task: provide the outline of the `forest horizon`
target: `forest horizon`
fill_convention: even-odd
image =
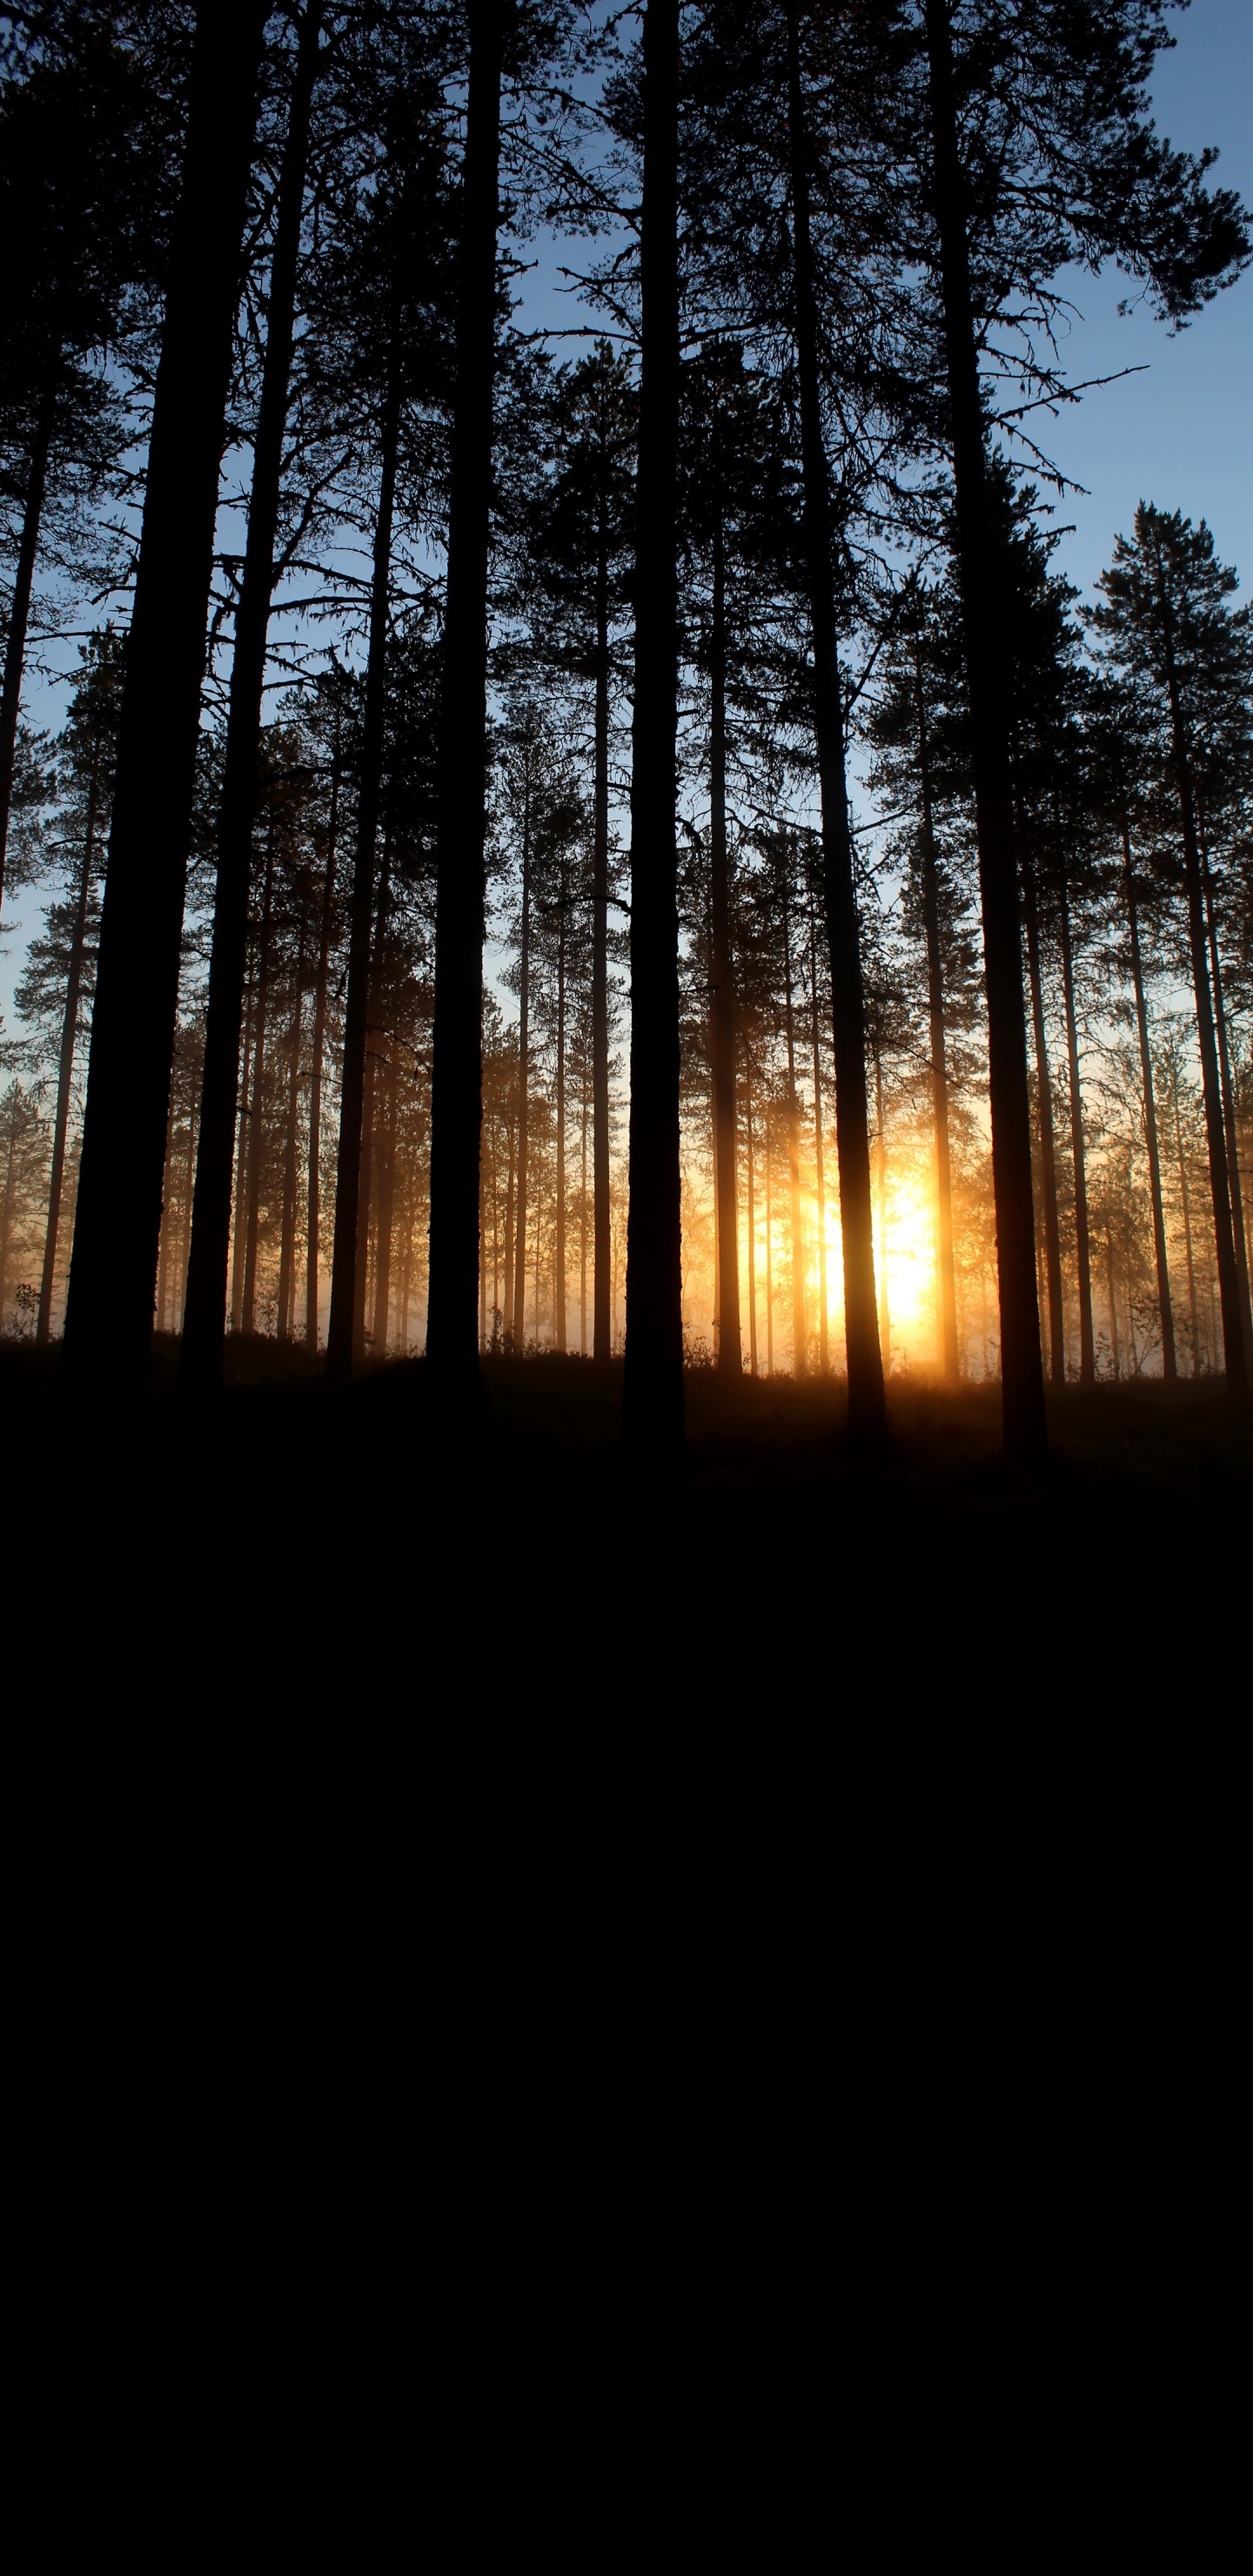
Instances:
[[[1217,296],[1249,297],[1250,216],[1210,164],[1158,134],[1148,100],[1155,63],[1189,24],[1156,0],[775,0],[652,0],[631,15],[536,0],[55,1],[9,13],[0,36],[0,179],[14,251],[0,397],[5,649],[0,731],[0,897],[29,925],[0,1042],[0,1339],[69,1405],[214,1402],[224,1386],[350,1381],[420,1359],[445,1422],[473,1421],[483,1384],[522,1405],[520,1366],[584,1359],[598,1440],[610,1384],[629,1455],[656,1464],[682,1451],[694,1372],[699,1424],[764,1423],[752,1381],[810,1387],[813,1418],[874,1449],[893,1420],[989,1426],[1019,1467],[1045,1463],[1069,1394],[1247,1406],[1253,1384],[1253,619],[1223,540],[1186,491],[1144,491],[1085,602],[1060,566],[1063,276],[1115,273],[1185,348]],[[531,328],[519,273],[539,244],[570,320]],[[59,728],[31,716],[51,642],[76,657]],[[534,1379],[566,1421],[570,1376]]]

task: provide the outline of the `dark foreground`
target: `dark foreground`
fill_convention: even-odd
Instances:
[[[1000,1460],[997,1390],[894,1381],[889,1452],[868,1458],[848,1446],[839,1384],[773,1380],[726,1392],[709,1372],[690,1373],[685,1471],[665,1483],[628,1477],[618,1439],[620,1377],[577,1360],[488,1363],[478,1418],[448,1429],[433,1417],[422,1363],[378,1367],[336,1395],[304,1361],[257,1343],[233,1357],[234,1382],[209,1411],[186,1413],[172,1395],[173,1345],[158,1348],[152,1396],[133,1417],[70,1415],[56,1393],[56,1355],[0,1344],[0,1409],[6,1474],[5,1628],[20,1704],[111,1718],[188,1715],[373,1729],[465,1722],[583,1728],[600,1714],[766,1727],[1047,1716],[1059,1725],[1168,1715],[1208,1727],[1241,1720],[1249,1700],[1250,1570],[1253,1565],[1253,1423],[1214,1385],[1105,1387],[1052,1400],[1053,1464],[1042,1476],[1018,1478]]]

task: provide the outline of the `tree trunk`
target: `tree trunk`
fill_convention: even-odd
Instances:
[[[679,23],[678,0],[648,0],[643,29],[644,133],[641,229],[641,366],[636,548],[636,608],[632,774],[630,1202],[628,1215],[624,1424],[635,1450],[675,1454],[684,1436],[680,1155],[680,1060],[675,806],[678,663],[676,541],[679,362],[677,226]]]
[[[144,1384],[151,1338],[165,1139],[179,979],[181,936],[215,523],[265,8],[254,0],[218,0],[197,10],[186,154],[154,400],[141,540],[120,710],[113,812],[103,907],[65,1343],[70,1383],[139,1392]]]
[[[788,1077],[787,1123],[793,1299],[793,1374],[798,1378],[806,1374],[807,1344],[799,1151],[799,1103],[796,1085],[790,910],[785,897],[784,916],[785,961],[785,1025]]]
[[[233,1199],[234,1216],[230,1295],[230,1332],[238,1335],[242,1325],[243,1269],[246,1234],[245,1203],[249,1137],[251,1130],[251,1062],[256,1016],[256,996],[246,958],[246,1014]]]
[[[747,1163],[747,1236],[750,1372],[754,1379],[759,1375],[758,1362],[755,1218],[755,1181],[752,1103],[751,1060],[746,1051],[745,1107]]]
[[[1162,1195],[1160,1160],[1152,1064],[1137,907],[1134,888],[1129,829],[1124,815],[1122,825],[1125,899],[1127,910],[1142,1084],[1163,1351],[1163,1377],[1170,1385],[1177,1381],[1177,1358]]]
[[[1071,934],[1067,890],[1063,880],[1060,892],[1059,910],[1069,1073],[1071,1138],[1074,1175],[1076,1250],[1080,1335],[1080,1386],[1089,1387],[1095,1383],[1095,1358],[1092,1313],[1091,1268],[1085,1150]]]
[[[514,1344],[515,1289],[515,1146],[513,1125],[511,1121],[507,1131],[507,1178],[504,1246],[504,1274],[502,1332],[505,1350],[511,1352]]]
[[[389,586],[401,400],[398,351],[393,348],[382,430],[380,492],[373,551],[369,634],[363,713],[343,1044],[331,1300],[326,1365],[328,1381],[342,1384],[350,1374],[358,1338],[363,1276],[362,1177],[369,997],[372,979],[372,927],[375,860],[383,752]]]
[[[327,857],[313,1025],[308,1158],[306,1318],[306,1347],[315,1355],[318,1343],[320,1240],[320,1171],[322,1092],[328,982],[337,853],[340,742],[338,719],[333,759]]]
[[[989,1082],[1001,1329],[1002,1403],[1006,1449],[1023,1460],[1044,1455],[1047,1443],[1036,1280],[1028,1073],[1015,869],[1009,726],[1002,667],[1006,626],[988,492],[985,429],[970,282],[964,182],[959,153],[948,0],[925,0],[933,145],[933,181],[944,317],[960,578],[972,744],[989,1037]]]
[[[1060,1388],[1066,1384],[1066,1348],[1057,1189],[1054,1116],[1043,999],[1038,915],[1033,874],[1024,852],[1023,897],[1026,918],[1029,973],[1037,1071],[1038,1122],[1046,1273],[1049,1313],[1050,1361],[1052,1383]]]
[[[392,1250],[394,1223],[397,1067],[394,1053],[387,1062],[384,1080],[386,1109],[379,1160],[376,1229],[376,1269],[373,1317],[373,1356],[386,1357],[390,1321]]]
[[[1206,861],[1203,865],[1208,940],[1220,1080],[1227,1151],[1233,1238],[1247,1369],[1253,1374],[1253,1318],[1250,1313],[1249,1275],[1239,1159],[1239,1141],[1227,1035],[1227,1026],[1212,874]]]
[[[217,852],[217,878],[209,981],[198,1160],[179,1383],[185,1391],[208,1392],[220,1387],[223,1368],[233,1160],[243,1008],[252,830],[256,805],[258,753],[294,329],[296,284],[312,96],[317,73],[324,0],[305,0],[277,199],[264,362],[255,441],[245,555],[236,619]]]
[[[1173,1096],[1174,1116],[1185,1243],[1185,1254],[1193,1353],[1192,1376],[1200,1376],[1200,1338],[1194,1255],[1184,1149],[1181,1126],[1178,1086],[1178,1069],[1175,1065]]]
[[[1232,1216],[1232,1205],[1221,1088],[1207,954],[1207,930],[1191,768],[1175,660],[1171,606],[1159,568],[1159,601],[1172,733],[1172,743],[1183,840],[1189,936],[1208,1149],[1225,1368],[1230,1393],[1244,1396],[1249,1386]]]
[[[770,1102],[767,1098],[763,1127],[763,1137],[765,1180],[765,1295],[767,1374],[771,1378],[774,1372],[773,1327],[772,1192],[772,1175],[770,1117]]]
[[[558,936],[558,1006],[557,1023],[554,1318],[555,1349],[564,1353],[567,1341],[566,1306],[566,1152],[565,1129],[565,1066],[567,899],[567,864],[563,853],[560,872]]]
[[[718,1364],[722,1376],[738,1380],[743,1370],[739,1288],[735,1050],[736,1000],[730,924],[730,898],[726,818],[726,704],[725,570],[722,513],[719,502],[714,531],[710,747],[710,795],[712,980],[710,1039],[714,1099],[717,1292],[719,1323]]]
[[[822,1102],[822,1078],[816,928],[811,894],[809,913],[811,1016],[811,1037],[815,1114],[815,1170],[818,1236],[819,1292],[819,1365],[824,1377],[829,1371],[828,1269],[827,1253]]]
[[[436,983],[433,1058],[428,1356],[447,1384],[472,1389],[478,1382],[477,1324],[479,1176],[482,1100],[481,1030],[485,879],[487,577],[491,489],[501,71],[505,23],[511,12],[503,0],[481,0],[470,14],[470,52],[452,435],[445,629],[444,705],[437,866]]]
[[[880,1256],[878,1266],[880,1305],[880,1332],[885,1372],[891,1373],[891,1327],[887,1251],[887,1213],[886,1156],[881,1051],[876,1042],[873,1051],[876,1110],[876,1150]]]
[[[307,926],[307,894],[302,895],[297,962],[291,1020],[288,1036],[288,1093],[284,1161],[284,1178],[277,1325],[278,1337],[285,1343],[293,1338],[295,1293],[295,1258],[299,1101],[305,949]]]
[[[92,877],[94,868],[99,787],[100,737],[98,728],[93,739],[84,856],[73,928],[59,1060],[57,1094],[45,1244],[36,1335],[37,1348],[49,1346],[70,1103]]]
[[[946,1380],[955,1381],[960,1373],[953,1229],[947,1058],[939,910],[939,877],[934,831],[930,759],[919,649],[915,636],[915,671],[923,825],[922,848],[922,889],[928,984],[929,1042],[937,1188],[936,1266],[939,1310],[941,1368]]]
[[[1115,1267],[1111,1233],[1108,1224],[1105,1229],[1105,1237],[1107,1257],[1107,1284],[1113,1373],[1116,1382],[1120,1379],[1121,1371],[1116,1305]]]
[[[524,806],[521,931],[519,970],[519,1091],[517,1173],[515,1219],[515,1258],[514,1317],[519,1354],[525,1354],[526,1263],[529,1173],[529,971],[530,940],[530,776],[528,771]]]
[[[787,19],[795,318],[804,496],[803,525],[811,623],[815,735],[821,795],[825,906],[830,953],[836,1092],[836,1129],[842,1232],[850,1431],[876,1436],[886,1429],[884,1375],[876,1309],[863,987],[845,768],[846,759],[831,555],[832,532],[829,475],[822,423],[818,331],[810,225],[808,152],[801,88],[797,0],[789,0]]]
[[[272,819],[267,836],[267,853],[258,959],[258,988],[254,1026],[253,1079],[246,1189],[245,1248],[240,1329],[245,1336],[254,1334],[260,1195],[265,1125],[265,1102],[264,1093],[271,940],[274,828]]]
[[[56,405],[55,382],[45,391],[35,419],[12,596],[0,704],[0,914],[3,908],[8,829],[10,822],[18,724],[28,623]]]
[[[612,1357],[613,1325],[611,1306],[611,1233],[609,1096],[608,921],[608,773],[610,690],[608,623],[608,564],[607,499],[602,489],[599,514],[596,586],[596,671],[595,678],[592,975],[593,1167],[593,1357],[602,1363]]]

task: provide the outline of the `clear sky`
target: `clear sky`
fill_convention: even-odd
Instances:
[[[1139,499],[1209,522],[1221,558],[1240,569],[1244,596],[1253,582],[1253,272],[1249,272],[1174,338],[1142,309],[1120,319],[1116,308],[1129,283],[1112,273],[1073,282],[1080,313],[1064,355],[1074,382],[1148,361],[1149,371],[1090,393],[1039,432],[1039,440],[1065,472],[1088,489],[1058,505],[1058,522],[1075,522],[1075,533],[1063,538],[1059,562],[1081,590],[1088,592],[1109,557],[1115,532],[1128,532]],[[1172,14],[1177,46],[1161,60],[1153,92],[1158,127],[1179,148],[1217,147],[1221,156],[1212,178],[1253,205],[1253,0],[1194,0],[1190,9]]]

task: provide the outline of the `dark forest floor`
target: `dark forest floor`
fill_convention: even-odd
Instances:
[[[237,1712],[358,1710],[367,1724],[414,1710],[559,1721],[604,1703],[654,1719],[694,1705],[709,1717],[798,1717],[851,1706],[865,1715],[1011,1715],[1016,1707],[1051,1708],[1061,1721],[1169,1702],[1206,1720],[1242,1717],[1248,1698],[1253,1545],[1253,1414],[1231,1406],[1219,1384],[1107,1386],[1050,1398],[1054,1461],[1039,1477],[1015,1477],[999,1457],[999,1393],[989,1385],[947,1391],[916,1376],[892,1381],[890,1446],[880,1457],[849,1447],[839,1382],[748,1381],[729,1391],[708,1370],[689,1373],[686,1469],[664,1489],[627,1477],[619,1440],[620,1375],[574,1359],[487,1363],[479,1419],[450,1433],[432,1419],[422,1362],[377,1366],[334,1395],[308,1363],[261,1341],[233,1352],[227,1392],[208,1410],[185,1412],[173,1395],[174,1344],[158,1344],[149,1401],[132,1416],[69,1414],[56,1391],[56,1355],[0,1343],[0,1422],[5,1454],[5,1623],[11,1644],[45,1601],[66,1676],[82,1655],[97,1686],[138,1713],[222,1694]]]

